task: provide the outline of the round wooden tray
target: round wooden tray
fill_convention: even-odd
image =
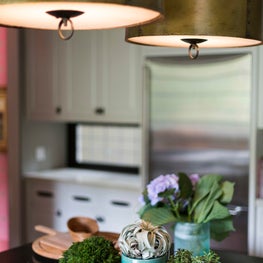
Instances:
[[[68,249],[73,243],[70,235],[67,231],[67,233],[61,233],[57,235],[45,235],[41,237],[36,239],[32,244],[32,248],[34,252],[38,255],[48,258],[57,260],[62,257],[64,251]],[[111,242],[116,243],[118,239],[119,235],[119,234],[111,232],[99,232],[93,235],[96,236],[101,236],[108,240],[113,241]]]

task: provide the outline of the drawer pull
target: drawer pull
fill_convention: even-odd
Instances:
[[[105,222],[105,218],[101,216],[97,216],[96,219],[99,223],[101,223]]]
[[[123,201],[111,201],[111,204],[117,206],[123,206],[127,207],[130,206],[130,203]]]
[[[82,201],[89,202],[92,200],[88,197],[80,196],[73,196],[73,199],[77,201]]]
[[[51,197],[53,197],[53,193],[48,191],[44,191],[40,190],[42,191],[37,191],[37,195],[41,197],[53,198]]]
[[[101,107],[99,107],[95,109],[95,113],[99,115],[101,115],[105,114],[105,109]]]

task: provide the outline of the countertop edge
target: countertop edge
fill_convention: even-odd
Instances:
[[[63,182],[91,185],[104,187],[117,188],[122,188],[141,191],[142,187],[142,179],[141,175],[117,172],[105,171],[84,169],[74,168],[69,168],[61,168],[39,171],[29,171],[23,173],[23,178],[39,179],[44,180]]]

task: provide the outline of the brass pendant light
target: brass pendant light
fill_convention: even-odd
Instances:
[[[142,24],[147,22],[151,22],[161,17],[162,8],[163,8],[162,0],[65,0],[0,0],[0,25],[4,26],[24,28],[49,29],[57,29],[62,30],[63,25],[67,29],[71,30],[76,29],[80,30],[83,29],[106,29],[136,25]]]
[[[261,12],[262,0],[164,0],[164,19],[147,25],[133,27],[126,29],[126,41],[138,44],[171,47],[189,47],[189,57],[194,58],[198,57],[199,46],[205,48],[217,48],[240,47],[258,45],[262,43],[261,28]],[[192,54],[195,49],[195,55]]]

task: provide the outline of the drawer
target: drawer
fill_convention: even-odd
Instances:
[[[26,199],[27,205],[29,209],[37,209],[41,208],[49,211],[53,211],[53,210],[55,203],[56,196],[55,187],[54,183],[44,182],[40,182],[34,183],[36,182],[29,180],[26,184]]]
[[[72,217],[79,216],[90,217],[97,220],[100,231],[120,232],[127,224],[132,223],[138,219],[138,198],[141,194],[139,190],[137,191],[126,189],[93,186],[89,185],[81,185],[76,183],[72,184],[67,182],[50,181],[35,179],[26,180],[26,210],[27,236],[30,237],[27,241],[31,241],[36,235],[34,229],[34,225],[41,224],[57,229],[59,231],[67,231],[67,221]]]

